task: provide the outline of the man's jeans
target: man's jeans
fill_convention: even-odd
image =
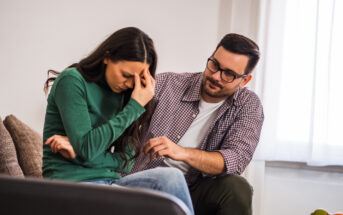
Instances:
[[[160,167],[151,169],[135,173],[116,180],[109,180],[91,181],[91,183],[112,185],[117,185],[129,187],[135,187],[151,189],[164,192],[168,194],[172,195],[178,198],[185,203],[191,212],[191,214],[195,214],[194,213],[192,202],[187,185],[182,172],[176,168],[166,167]]]

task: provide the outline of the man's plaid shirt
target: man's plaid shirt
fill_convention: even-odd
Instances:
[[[201,150],[210,151],[216,151],[221,153],[225,162],[225,174],[241,174],[252,159],[253,154],[259,141],[260,134],[264,118],[262,105],[257,95],[246,88],[242,88],[237,90],[232,96],[227,99],[219,109],[216,118],[211,124],[209,129],[200,147]],[[156,75],[156,82],[155,97],[156,107],[149,125],[143,126],[142,130],[141,143],[144,144],[151,138],[165,136],[175,143],[177,143],[185,133],[198,113],[199,111],[198,107],[201,95],[200,96],[202,77],[203,73],[185,73],[181,74],[173,73],[164,73]],[[149,157],[142,153],[136,160],[132,172],[135,172],[160,166],[166,166],[163,161],[164,158],[155,159],[151,161]],[[209,176],[191,168],[185,177],[189,185],[193,184],[199,177],[204,177]]]

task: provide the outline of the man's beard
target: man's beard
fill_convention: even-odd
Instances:
[[[211,79],[213,78],[208,77],[204,77],[203,81],[202,82],[202,88],[201,86],[202,92],[203,92],[209,96],[214,98],[218,98],[227,97],[227,95],[222,94],[221,89],[223,89],[223,87],[218,81]],[[214,93],[210,92],[205,86],[206,85],[206,81],[208,81],[213,85],[217,86],[220,90],[218,92]]]

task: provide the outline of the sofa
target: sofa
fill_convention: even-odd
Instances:
[[[89,184],[47,179],[42,178],[42,136],[13,115],[9,115],[3,121],[0,117],[0,206],[1,214],[47,214],[51,215],[85,214],[168,214],[186,215],[191,213],[184,203],[175,197],[151,190],[143,189]]]

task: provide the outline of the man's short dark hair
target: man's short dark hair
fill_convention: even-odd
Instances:
[[[216,48],[216,50],[221,46],[225,49],[233,53],[237,54],[241,54],[249,57],[249,60],[247,66],[245,70],[245,74],[250,74],[258,62],[260,57],[259,47],[258,46],[255,42],[248,38],[242,35],[231,33],[226,35],[225,35],[219,43]]]

